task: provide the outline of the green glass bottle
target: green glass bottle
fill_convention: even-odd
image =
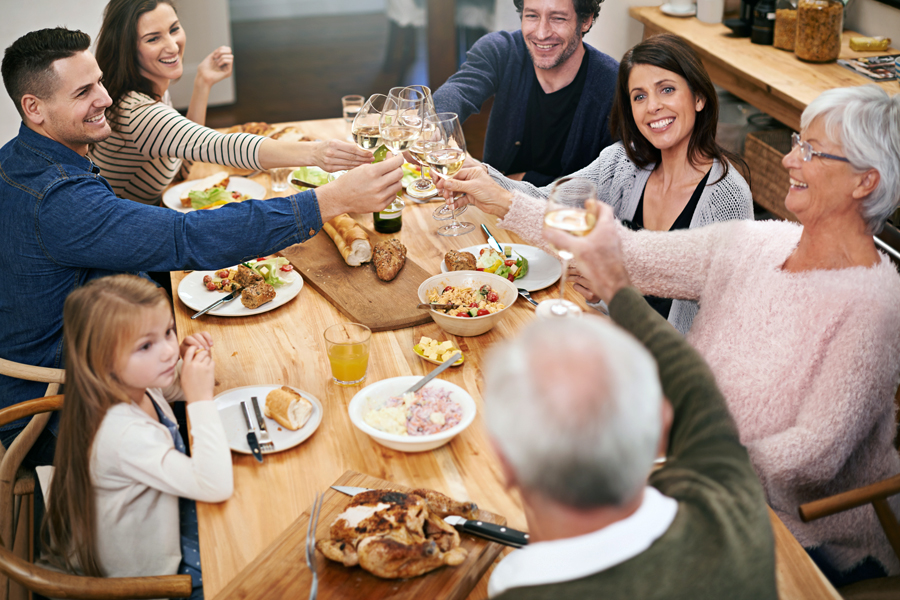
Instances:
[[[381,233],[395,233],[400,231],[402,226],[402,212],[403,206],[396,207],[396,203],[386,207],[383,211],[373,213],[374,227],[375,231]]]

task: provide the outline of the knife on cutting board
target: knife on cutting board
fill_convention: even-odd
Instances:
[[[529,534],[518,530],[484,521],[467,519],[460,516],[448,515],[443,520],[460,531],[501,544],[517,548],[527,545],[529,541]],[[332,489],[350,496],[354,496],[363,492],[371,491],[370,488],[348,486],[332,485]]]

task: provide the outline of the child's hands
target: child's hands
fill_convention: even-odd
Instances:
[[[210,352],[213,345],[213,340],[210,334],[206,332],[198,332],[198,333],[187,336],[182,342],[179,349],[181,358],[184,358],[186,352],[189,347],[193,346]]]
[[[210,351],[191,344],[186,350],[183,357],[183,365],[181,373],[181,385],[185,395],[185,400],[188,404],[198,401],[212,400],[215,381],[214,374],[214,363]]]

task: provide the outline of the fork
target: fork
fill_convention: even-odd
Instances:
[[[269,435],[265,422],[265,420],[260,410],[257,398],[255,396],[250,399],[253,406],[257,421],[260,432],[259,438],[260,452],[271,452],[275,450],[275,445]]]
[[[531,296],[529,291],[523,288],[517,288],[518,294],[530,303],[535,306],[539,305]]]
[[[318,588],[317,561],[315,543],[315,535],[322,505],[324,499],[324,495],[317,492],[310,513],[306,541],[306,562],[312,573],[312,580],[309,597],[309,600],[316,600],[317,596]]]

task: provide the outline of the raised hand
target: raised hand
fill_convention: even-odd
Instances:
[[[450,198],[455,193],[462,193],[466,195],[458,199],[451,206],[459,207],[468,204],[472,204],[486,213],[502,217],[506,215],[511,205],[513,193],[506,190],[493,181],[484,168],[480,167],[463,169],[452,179],[446,179],[440,178],[436,185],[445,198]]]
[[[355,144],[335,139],[321,142],[314,142],[313,160],[315,165],[328,172],[352,169],[359,166],[371,163],[373,159],[373,153],[367,150],[362,150]]]
[[[378,163],[360,166],[348,172],[334,181],[316,189],[316,194],[319,201],[320,212],[323,222],[327,221],[341,213],[350,212],[377,212],[389,205],[402,189],[400,181],[403,175],[401,167],[404,161],[401,154]]]
[[[210,87],[232,75],[234,57],[230,47],[225,46],[221,46],[204,59],[198,66],[197,71],[197,78]]]

